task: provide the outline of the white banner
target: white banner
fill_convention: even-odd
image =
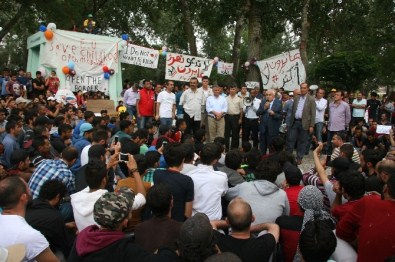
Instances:
[[[247,89],[252,89],[256,87],[260,88],[258,87],[260,87],[260,83],[258,82],[252,81],[248,81],[246,82],[245,82]]]
[[[193,77],[197,77],[200,83],[203,76],[210,76],[214,61],[213,59],[202,58],[198,57],[185,55],[181,54],[171,53],[167,53],[166,60],[166,66],[165,79],[169,80],[184,81],[189,81]]]
[[[45,45],[45,49],[41,56],[42,65],[51,68],[55,68],[67,66],[70,61],[74,61],[74,68],[78,75],[87,73],[92,74],[103,74],[102,67],[106,66],[110,69],[114,69],[116,73],[118,70],[118,61],[119,57],[118,52],[118,45],[116,40],[107,39],[104,37],[98,37],[97,35],[83,34],[69,31],[55,30],[52,41],[47,41]]]
[[[303,64],[301,60],[300,51],[297,49],[275,56],[271,57],[267,59],[256,62],[259,68],[261,74],[263,87],[265,89],[275,88],[279,88],[283,87],[285,90],[292,91],[296,88],[298,88],[300,84],[306,80],[306,72]]]
[[[121,51],[120,55],[120,59],[121,63],[125,63],[144,67],[156,69],[158,66],[159,55],[159,51],[157,50],[152,49],[135,45],[131,44],[129,44]]]
[[[218,62],[217,66],[218,70],[217,72],[218,74],[227,75],[231,75],[233,71],[233,63]]]
[[[65,87],[73,92],[76,92],[80,90],[89,92],[91,91],[95,92],[99,91],[104,93],[105,95],[109,95],[109,90],[108,86],[109,80],[104,79],[103,74],[104,73],[99,73],[101,74],[94,75],[86,74],[82,75],[78,74],[74,76],[70,76],[68,75],[66,76],[66,80]]]

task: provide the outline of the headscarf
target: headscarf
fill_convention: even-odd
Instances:
[[[335,225],[335,219],[328,212],[324,210],[323,195],[320,190],[316,186],[308,185],[303,188],[300,192],[298,198],[298,202],[300,206],[304,211],[303,223],[302,225],[301,232],[303,231],[307,222],[317,219],[322,220],[331,220]],[[294,259],[294,261],[298,262],[302,261],[302,257],[299,248],[299,243],[297,249]]]

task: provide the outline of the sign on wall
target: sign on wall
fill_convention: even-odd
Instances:
[[[213,59],[210,59],[180,54],[174,53],[167,53],[166,60],[166,64],[165,79],[169,80],[184,81],[189,81],[193,77],[197,77],[200,83],[203,76],[210,76],[214,61]]]
[[[263,87],[264,89],[277,88],[283,88],[286,90],[291,91],[299,87],[300,84],[306,80],[306,72],[303,64],[301,60],[300,51],[297,49],[291,51],[274,56],[267,59],[256,62],[259,68],[261,75]]]
[[[72,92],[83,91],[91,92],[91,91],[95,92],[99,91],[104,93],[105,95],[109,95],[108,80],[105,80],[102,73],[95,75],[88,74],[71,76],[67,75],[66,77],[66,81],[65,85],[67,89],[71,90]]]
[[[139,66],[156,69],[158,66],[159,55],[159,51],[157,50],[152,49],[135,45],[131,44],[129,44],[125,46],[125,48],[121,51],[120,56],[120,62]]]
[[[108,68],[118,71],[118,62],[119,58],[117,41],[112,41],[99,38],[95,35],[83,34],[83,39],[78,33],[60,30],[55,31],[52,41],[46,42],[44,52],[41,52],[41,64],[46,67],[51,68],[61,68],[68,65],[68,62],[73,61],[75,70],[79,74],[87,73],[92,74],[103,74],[103,66],[108,66]]]

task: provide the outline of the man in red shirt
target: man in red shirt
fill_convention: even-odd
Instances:
[[[395,177],[393,174],[389,179],[384,187],[384,201],[374,196],[367,196],[359,200],[355,205],[352,210],[345,215],[338,223],[336,229],[336,235],[340,238],[350,243],[354,243],[358,239],[358,246],[357,250],[358,256],[358,262],[371,261],[383,261],[387,258],[395,254],[395,225],[393,222],[395,215]]]
[[[138,123],[138,127],[139,129],[143,129],[144,128],[146,123],[151,122],[154,115],[154,111],[155,93],[152,89],[152,85],[150,80],[147,79],[143,81],[143,89],[140,90],[138,98],[136,100],[136,107],[138,119],[139,119]]]

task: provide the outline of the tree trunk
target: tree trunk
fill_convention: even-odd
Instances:
[[[234,43],[232,53],[232,61],[234,66],[233,69],[232,76],[237,79],[238,70],[239,72],[240,58],[241,37],[242,30],[244,26],[245,22],[245,15],[246,13],[249,9],[249,1],[247,0],[245,5],[240,11],[236,22],[234,39]]]
[[[310,0],[304,0],[303,6],[302,17],[302,27],[301,34],[300,49],[301,59],[307,73],[308,64],[307,49],[308,38],[309,28],[310,25],[308,20],[309,6]]]
[[[190,54],[194,56],[197,56],[197,54],[196,37],[194,35],[194,28],[192,24],[192,22],[191,13],[189,9],[188,0],[180,0],[182,15],[183,13],[184,29],[186,33],[187,37],[187,39],[189,44]]]
[[[26,2],[22,3],[19,9],[15,15],[5,24],[2,26],[2,30],[0,32],[0,43],[2,40],[6,35],[19,20],[23,15],[29,8],[31,4],[30,2],[32,1],[28,0]]]
[[[255,0],[251,0],[251,3],[248,18],[248,60],[255,58],[259,58],[261,54],[262,30],[262,19],[263,13],[261,8]],[[255,81],[260,82],[260,73],[258,67],[250,64],[247,76],[247,81]]]

